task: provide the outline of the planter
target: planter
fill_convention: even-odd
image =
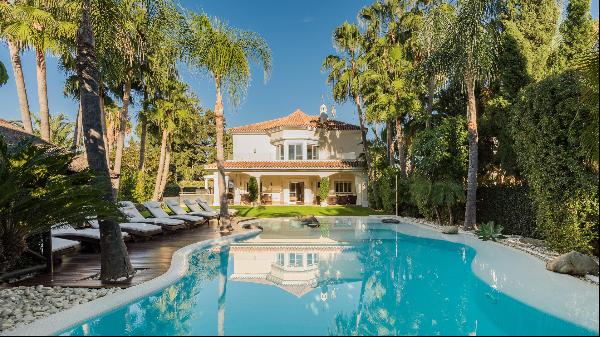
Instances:
[[[328,203],[326,202],[321,202],[320,205],[322,207],[328,207]]]

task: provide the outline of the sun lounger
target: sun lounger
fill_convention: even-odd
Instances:
[[[52,252],[54,256],[65,255],[76,251],[82,246],[79,242],[71,240],[63,239],[55,237],[52,237]]]
[[[210,215],[214,217],[218,217],[219,215],[218,213],[211,209],[212,210],[207,210],[200,206],[196,200],[186,199],[185,198],[184,203],[192,212],[205,212]]]
[[[122,231],[134,236],[141,237],[148,237],[160,234],[162,234],[163,230],[162,227],[147,223],[120,223],[119,225]],[[99,224],[97,220],[89,220],[88,222],[92,228],[96,228],[99,229]]]
[[[161,207],[161,203],[154,201],[148,201],[143,204],[155,217],[160,218],[165,218],[178,219],[193,224],[198,224],[204,222],[206,219],[200,216],[184,215],[170,215],[165,212]]]
[[[202,210],[201,210],[197,205],[198,209],[197,211],[187,212],[182,208],[178,201],[174,200],[167,200],[165,203],[175,214],[180,215],[184,215],[201,216],[205,218],[215,218],[219,215],[214,212],[209,212]]]
[[[99,229],[92,228],[78,229],[78,230],[69,225],[65,225],[55,229],[51,229],[52,237],[70,240],[78,241],[82,243],[86,243],[95,245],[99,245],[100,241],[100,233]],[[128,233],[122,233],[124,241],[130,238]]]
[[[178,229],[185,228],[185,221],[177,219],[169,218],[147,218],[142,215],[137,209],[133,202],[129,201],[121,201],[119,207],[121,211],[127,218],[129,222],[136,223],[147,223],[155,225],[160,226],[165,230],[173,231]]]
[[[211,211],[216,212],[209,204],[204,201],[200,199],[196,199],[196,201],[203,209],[207,211]],[[237,210],[233,209],[229,209],[229,215],[231,216],[235,216],[238,212]]]

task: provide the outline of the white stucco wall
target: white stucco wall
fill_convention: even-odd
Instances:
[[[233,146],[233,160],[259,160],[257,161],[275,160],[275,147],[270,142],[270,137],[265,134],[232,134]]]

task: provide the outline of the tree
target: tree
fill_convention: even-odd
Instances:
[[[3,28],[7,34],[23,45],[31,46],[35,49],[38,87],[38,97],[40,109],[41,131],[42,139],[50,141],[50,125],[47,89],[46,58],[45,54],[47,50],[58,51],[61,39],[73,39],[77,25],[68,18],[71,13],[67,9],[72,7],[66,3],[31,0],[16,1],[10,8],[10,23]]]
[[[20,54],[20,48],[14,37],[9,34],[5,31],[5,27],[12,22],[10,13],[13,5],[8,2],[8,0],[0,1],[0,37],[6,40],[9,48],[9,52],[14,75],[17,92],[18,97],[22,123],[25,131],[31,134],[33,133],[33,128],[25,83],[24,79]]]
[[[590,8],[591,4],[591,0],[570,0],[567,6],[566,17],[560,27],[562,42],[559,48],[558,55],[555,66],[558,71],[563,70],[568,67],[570,63],[577,58],[585,55],[591,52],[597,40],[597,33],[594,33],[593,24]]]
[[[49,120],[51,138],[50,138],[49,142],[57,146],[67,149],[71,148],[73,141],[74,134],[73,133],[74,123],[68,121],[67,115],[61,113],[50,117],[50,122]],[[39,119],[35,119],[36,128],[34,131],[34,135],[41,136],[41,123]]]
[[[233,29],[221,22],[215,20],[211,21],[207,16],[203,15],[192,14],[189,19],[190,31],[185,43],[188,63],[198,69],[205,69],[215,82],[216,94],[215,112],[217,152],[216,160],[219,173],[218,183],[220,196],[220,210],[222,225],[227,226],[229,231],[233,228],[229,224],[229,216],[227,200],[227,190],[225,185],[224,150],[224,120],[222,90],[228,90],[230,102],[233,106],[238,105],[245,94],[250,82],[250,61],[260,63],[264,71],[264,78],[267,79],[271,68],[271,52],[265,40],[256,33]]]
[[[476,223],[476,203],[478,160],[478,146],[479,138],[477,118],[476,85],[483,86],[492,76],[497,53],[496,48],[497,44],[496,31],[497,4],[495,0],[465,0],[458,3],[457,15],[451,24],[448,37],[441,48],[440,53],[433,57],[430,65],[446,71],[452,79],[462,84],[467,97],[467,122],[469,134],[469,161],[467,198],[464,225],[465,229],[473,229]]]
[[[95,51],[93,29],[90,21],[91,11],[90,0],[82,0],[80,27],[77,33],[77,71],[80,83],[81,101],[86,152],[89,168],[98,175],[96,182],[102,191],[101,198],[107,201],[115,202],[112,191],[108,166],[106,159],[105,147],[102,129],[99,89],[99,76]],[[126,281],[131,279],[134,273],[118,223],[110,219],[99,217],[101,240],[101,270],[100,277],[103,282],[109,283]],[[102,15],[102,12],[98,12],[94,15]]]
[[[327,82],[332,85],[333,99],[340,104],[350,100],[355,104],[360,125],[363,150],[368,171],[370,176],[374,175],[371,166],[371,161],[367,139],[367,130],[365,126],[366,118],[362,108],[361,83],[361,75],[366,66],[365,61],[361,54],[362,37],[358,27],[356,25],[346,22],[335,29],[333,36],[333,40],[335,48],[340,51],[340,55],[330,55],[326,57],[322,65],[321,69],[328,72]]]
[[[256,178],[252,176],[249,180],[248,183],[248,194],[249,200],[253,203],[257,201],[259,196],[259,187]]]

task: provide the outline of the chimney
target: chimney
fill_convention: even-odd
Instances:
[[[327,106],[324,104],[323,103],[320,107],[320,122],[323,123],[327,122],[328,118],[327,111]]]

